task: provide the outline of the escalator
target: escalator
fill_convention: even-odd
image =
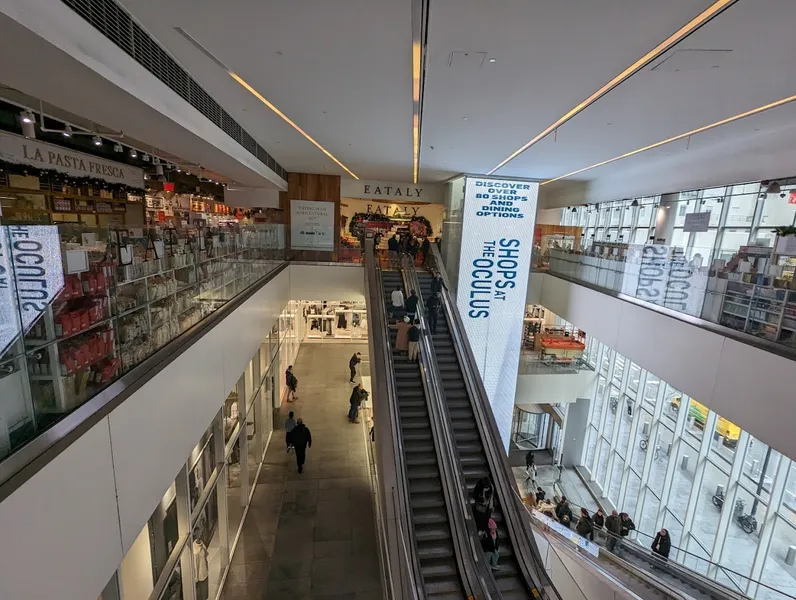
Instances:
[[[419,364],[409,363],[407,357],[394,351],[397,331],[390,328],[393,370],[398,402],[400,429],[403,441],[412,524],[414,529],[417,556],[424,587],[427,597],[443,599],[466,598],[459,571],[435,445],[423,378]],[[382,271],[383,283],[382,287],[386,308],[390,305],[389,292],[404,285],[399,271]]]
[[[451,424],[455,438],[456,449],[468,490],[472,490],[480,478],[488,477],[495,483],[495,475],[491,471],[467,387],[451,333],[445,311],[441,310],[436,330],[432,337],[434,350]],[[497,524],[500,541],[500,570],[495,572],[493,576],[504,600],[524,599],[531,597],[531,589],[537,585],[527,580],[515,554],[513,539],[516,533],[508,526],[501,506],[498,500],[492,517]],[[417,270],[416,274],[421,299],[428,299],[431,294],[432,277],[428,272]]]

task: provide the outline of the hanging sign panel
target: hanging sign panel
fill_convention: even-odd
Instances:
[[[101,179],[110,183],[121,184],[138,188],[144,188],[143,170],[62,147],[16,135],[0,132],[0,159],[13,163],[26,164],[41,169],[51,169],[73,177],[88,177]]]
[[[700,213],[690,213],[686,214],[685,218],[683,232],[705,232],[709,230],[711,212],[702,212]]]
[[[538,182],[466,177],[462,238],[457,296],[458,306],[504,445],[508,450],[520,353],[521,337],[532,249],[538,190]]]
[[[334,250],[334,220],[335,206],[333,202],[297,200],[291,200],[291,248],[301,250],[325,250],[330,251]]]

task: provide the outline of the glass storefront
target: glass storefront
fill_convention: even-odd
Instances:
[[[293,363],[302,336],[295,317],[298,302],[290,302],[219,409],[217,414],[197,443],[173,483],[166,492],[101,596],[99,600],[151,600],[215,600],[234,551],[245,511],[253,495],[260,467],[272,434],[275,413],[280,407],[279,382],[282,378],[280,365]]]
[[[796,573],[788,563],[788,549],[796,544],[796,464],[729,421],[601,343],[597,343],[598,363],[603,365],[592,401],[581,462],[604,499],[619,510],[628,512],[637,524],[636,541],[648,547],[659,528],[667,527],[673,540],[670,558],[755,598],[782,598],[777,589],[790,594],[796,587]]]

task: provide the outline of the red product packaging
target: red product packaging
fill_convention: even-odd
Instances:
[[[63,337],[71,335],[71,317],[69,313],[62,313],[56,317],[56,337]]]
[[[84,294],[92,294],[96,293],[97,289],[96,276],[92,272],[82,273],[82,289]]]
[[[73,311],[68,313],[71,318],[71,333],[73,334],[81,330],[81,324],[80,311]]]
[[[76,275],[71,275],[69,278],[69,283],[70,291],[69,298],[77,298],[83,296],[83,291],[81,283],[79,279]]]
[[[80,316],[80,330],[84,330],[88,328],[91,324],[90,317],[88,308],[83,310],[78,311]]]
[[[107,280],[103,271],[105,271],[101,268],[96,274],[96,286],[97,292],[103,292],[107,290]]]
[[[75,372],[77,368],[74,358],[70,352],[66,352],[60,356],[61,366],[61,372],[62,376],[66,376]]]

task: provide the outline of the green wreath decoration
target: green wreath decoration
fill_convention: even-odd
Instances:
[[[392,217],[381,214],[359,212],[354,214],[349,223],[348,230],[353,237],[358,238],[364,234],[365,222],[371,220],[376,220],[384,222],[406,224],[406,221],[400,221]],[[411,222],[421,223],[425,231],[424,237],[431,237],[433,234],[433,229],[429,220],[425,217],[417,215],[410,218],[408,222],[411,230]]]

